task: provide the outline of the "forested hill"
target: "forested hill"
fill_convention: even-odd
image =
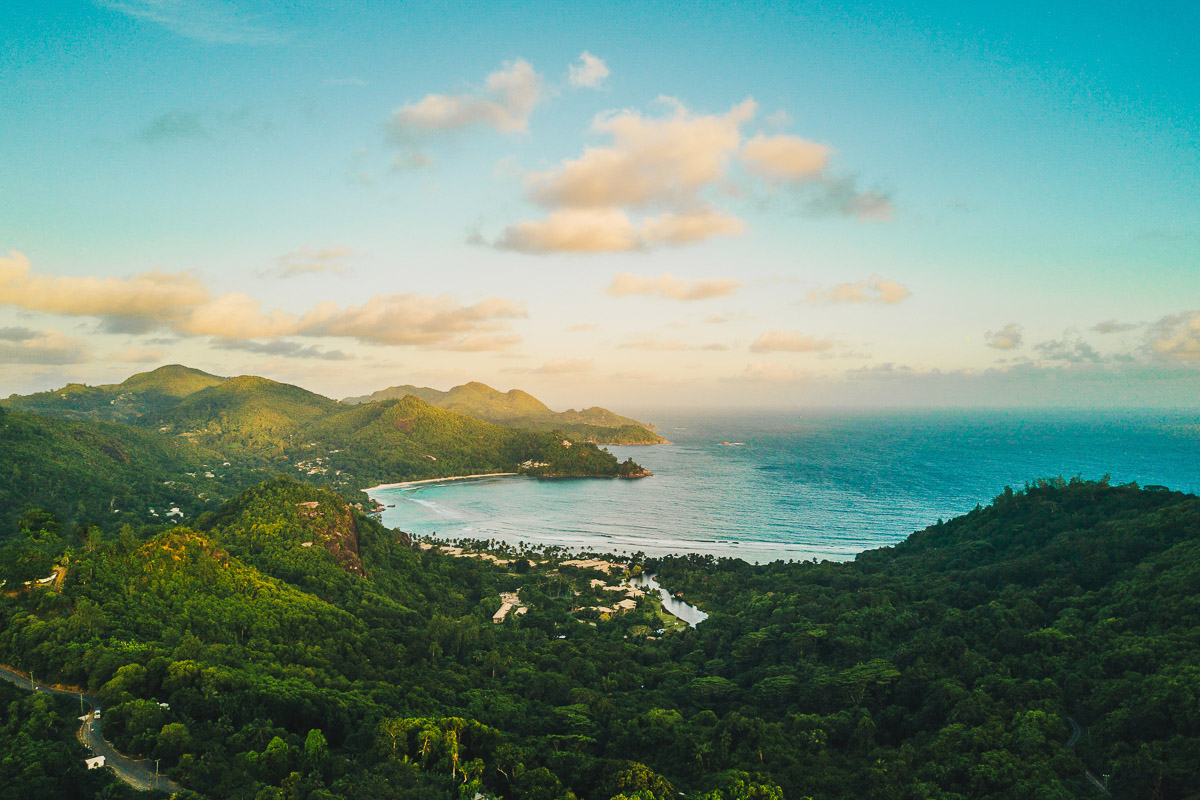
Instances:
[[[191,394],[222,383],[228,379],[179,365],[168,365],[149,372],[135,374],[120,384],[94,386],[72,383],[60,389],[23,396],[14,394],[0,403],[9,409],[76,419],[133,422],[164,412]]]
[[[253,416],[277,413],[297,413],[301,419],[311,418],[311,411],[328,412],[335,401],[293,386],[253,376],[221,377],[181,365],[169,365],[134,375],[119,384],[95,386],[73,383],[59,389],[27,395],[13,395],[0,402],[7,409],[82,420],[114,421],[151,427],[167,425],[203,430],[210,423],[220,424],[220,420],[204,410],[219,411],[230,405],[263,403],[263,395],[273,395],[277,403]],[[396,386],[365,396],[348,398],[341,402],[351,405],[401,399],[409,394],[437,407],[511,428],[558,433],[574,440],[599,444],[656,444],[665,442],[651,426],[598,407],[556,413],[530,395],[518,389],[503,393],[474,381],[445,392],[413,386]],[[256,430],[243,431],[250,439],[261,434]],[[263,425],[282,432],[284,425]]]
[[[636,477],[647,473],[631,459],[621,463],[607,451],[564,434],[503,426],[433,407],[415,397],[349,407],[296,386],[252,376],[218,378],[185,368],[165,367],[113,387],[68,387],[61,392],[11,398],[0,408],[0,540],[14,532],[15,521],[27,508],[46,507],[68,524],[85,523],[109,529],[122,524],[181,518],[215,506],[235,493],[274,474],[292,474],[366,503],[359,491],[380,483],[492,472],[518,472],[535,476]]]
[[[712,611],[707,667],[735,697],[747,689],[785,704],[777,717],[785,727],[805,712],[807,735],[823,738],[825,754],[837,751],[815,796],[842,796],[835,783],[843,780],[869,793],[872,781],[851,777],[856,764],[869,772],[896,797],[1084,797],[1097,791],[1078,779],[1083,768],[1109,776],[1114,797],[1191,798],[1200,769],[1200,545],[1200,498],[1175,492],[1057,479],[998,496],[992,505],[917,533],[896,547],[867,551],[850,564],[774,564],[757,568],[738,562],[695,558],[666,559],[654,565],[662,580]],[[1084,728],[1074,752],[1064,751],[1073,719]]]
[[[606,409],[594,407],[577,411],[555,412],[534,397],[521,390],[499,391],[479,382],[471,382],[445,391],[408,385],[390,387],[366,396],[346,398],[341,402],[352,405],[415,396],[434,406],[506,426],[545,431],[560,431],[573,438],[600,444],[659,444],[667,441],[655,433],[652,425],[618,415]]]
[[[666,625],[655,597],[641,597],[627,613],[610,612],[612,576],[565,562],[561,555],[493,551],[498,561],[421,550],[324,490],[276,479],[178,527],[127,528],[112,534],[66,530],[45,514],[25,515],[23,540],[0,551],[0,571],[9,577],[34,554],[67,569],[61,595],[49,587],[0,595],[0,661],[95,690],[105,711],[105,734],[122,750],[152,757],[188,789],[210,798],[511,798],[515,800],[679,800],[1066,798],[1102,796],[1088,773],[1120,799],[1193,797],[1200,755],[1200,497],[1075,481],[1046,481],[850,562],[749,564],[697,556],[631,561],[712,614],[695,629]],[[0,763],[0,781],[22,797],[48,773],[27,760]],[[30,752],[43,734],[11,717],[12,747]],[[527,613],[492,623],[502,592],[517,593]]]

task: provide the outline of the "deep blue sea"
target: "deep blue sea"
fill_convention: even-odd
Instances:
[[[698,552],[762,562],[778,559],[849,559],[862,550],[898,542],[911,533],[989,502],[1007,486],[1017,489],[1036,478],[1058,476],[1097,479],[1108,473],[1114,483],[1158,484],[1194,493],[1200,491],[1200,411],[938,411],[739,413],[658,412],[647,416],[672,445],[609,448],[621,459],[631,456],[656,474],[641,480],[493,478],[372,492],[385,505],[383,523],[415,534],[505,540],[613,552],[677,553]]]

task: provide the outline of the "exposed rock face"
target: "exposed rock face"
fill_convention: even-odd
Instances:
[[[314,534],[313,540],[318,542],[329,552],[347,572],[361,577],[365,574],[359,557],[358,528],[353,512],[348,505],[314,501],[297,504],[297,512],[304,523]]]

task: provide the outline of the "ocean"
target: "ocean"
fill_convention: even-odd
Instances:
[[[656,474],[639,480],[502,477],[372,491],[371,495],[389,507],[382,513],[382,523],[417,535],[498,540],[616,553],[641,551],[650,555],[693,552],[756,561],[821,559],[846,560],[866,549],[897,543],[915,531],[986,504],[1008,486],[1018,489],[1037,478],[1063,476],[1158,485],[1194,493],[1200,491],[1200,413],[1171,411],[1056,411],[933,410],[929,411],[829,411],[729,413],[657,412],[646,416],[672,444],[646,447],[609,447],[620,460],[630,456]]]

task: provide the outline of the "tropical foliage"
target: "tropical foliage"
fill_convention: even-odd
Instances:
[[[416,397],[347,406],[295,386],[250,376],[226,379],[182,367],[164,367],[113,386],[91,387],[71,385],[60,391],[8,399],[0,410],[0,540],[14,532],[19,515],[30,508],[48,508],[66,525],[85,524],[112,530],[124,523],[142,524],[190,518],[272,475],[289,474],[335,490],[357,502],[369,502],[359,491],[380,483],[494,472],[522,472],[540,476],[633,477],[643,472],[635,463],[621,464],[605,450],[562,433],[506,427],[430,406]]]
[[[648,596],[625,615],[579,610],[604,603],[606,576],[550,553],[495,551],[499,562],[424,550],[349,508],[337,494],[278,479],[246,492],[219,510],[174,528],[125,528],[112,534],[64,531],[44,516],[27,518],[23,543],[68,568],[62,592],[35,588],[1,599],[0,659],[92,688],[106,708],[106,735],[129,752],[159,757],[181,784],[207,797],[365,798],[386,797],[647,798],[1070,798],[1098,793],[1087,771],[1121,797],[1190,797],[1200,757],[1199,663],[1200,497],[1099,483],[1051,481],[999,496],[991,505],[845,563],[749,563],[696,556],[633,561],[712,615],[697,628],[665,632],[658,603]],[[528,613],[494,625],[501,592],[517,592]]]

